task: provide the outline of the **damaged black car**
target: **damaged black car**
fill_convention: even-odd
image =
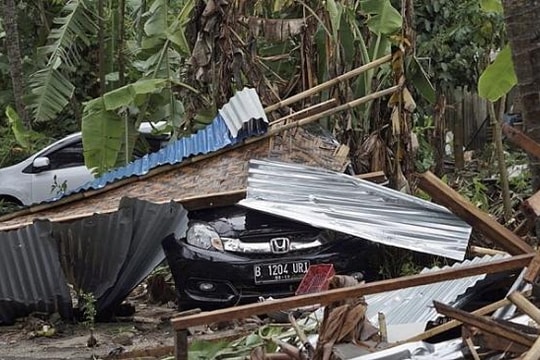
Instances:
[[[221,308],[257,301],[261,298],[277,298],[294,295],[300,282],[311,265],[324,264],[332,264],[336,274],[347,274],[371,280],[377,276],[378,270],[375,257],[377,244],[351,236],[327,230],[315,228],[304,224],[238,206],[232,206],[201,211],[196,211],[189,214],[190,222],[185,238],[177,239],[172,235],[163,240],[162,244],[176,285],[179,309],[184,310],[197,307],[206,310]]]

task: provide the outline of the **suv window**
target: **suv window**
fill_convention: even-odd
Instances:
[[[82,141],[79,141],[74,143],[52,152],[47,155],[50,161],[50,166],[49,170],[61,169],[66,168],[79,166],[83,166],[84,164],[83,148]]]

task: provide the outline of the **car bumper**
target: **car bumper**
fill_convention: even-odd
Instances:
[[[370,243],[359,239],[349,239],[322,246],[300,254],[274,255],[240,255],[211,250],[199,249],[171,236],[164,240],[162,244],[176,285],[179,304],[181,310],[198,307],[204,310],[220,308],[258,301],[260,297],[269,298],[279,298],[294,295],[302,277],[294,279],[286,279],[270,283],[255,283],[254,266],[274,263],[278,261],[284,263],[297,263],[309,260],[310,265],[323,264],[333,264],[336,274],[351,274],[357,272],[361,272],[369,277],[373,275],[369,265],[370,251]]]

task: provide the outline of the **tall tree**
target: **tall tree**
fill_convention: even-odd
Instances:
[[[520,93],[521,103],[520,108],[528,135],[536,141],[540,143],[540,47],[539,34],[537,30],[537,23],[540,18],[540,2],[536,1],[514,0],[503,0],[506,28],[512,52],[512,57],[518,81],[518,88]],[[540,160],[531,157],[530,161],[533,178],[533,188],[536,192],[540,188]]]
[[[14,0],[5,0],[0,4],[6,35],[6,42],[5,40],[9,60],[11,77],[15,103],[17,111],[27,129],[31,129],[31,123],[23,100],[25,79],[23,75],[22,64],[22,57],[20,48],[18,27],[17,22],[17,8]]]

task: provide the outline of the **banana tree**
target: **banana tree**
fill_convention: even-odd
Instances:
[[[135,42],[131,43],[130,51],[136,54],[137,60],[132,62],[133,69],[139,73],[140,80],[111,91],[100,97],[86,103],[84,107],[82,123],[83,142],[86,165],[98,175],[114,167],[129,162],[138,135],[136,130],[142,121],[158,122],[164,119],[172,125],[172,129],[181,129],[185,126],[184,115],[184,106],[175,92],[178,87],[194,92],[198,91],[181,81],[180,70],[183,63],[190,53],[190,48],[185,36],[185,28],[194,4],[194,1],[186,1],[180,11],[171,9],[167,0],[154,0],[149,7],[144,24],[144,33],[141,38],[140,46]]]
[[[71,73],[75,72],[81,59],[81,50],[89,46],[97,31],[97,27],[91,0],[68,0],[62,11],[62,16],[56,18],[54,22],[57,26],[50,31],[47,45],[38,48],[38,55],[44,66],[30,76],[29,86],[30,90],[29,108],[35,121],[47,121],[55,118],[69,102],[76,88],[69,79]]]

